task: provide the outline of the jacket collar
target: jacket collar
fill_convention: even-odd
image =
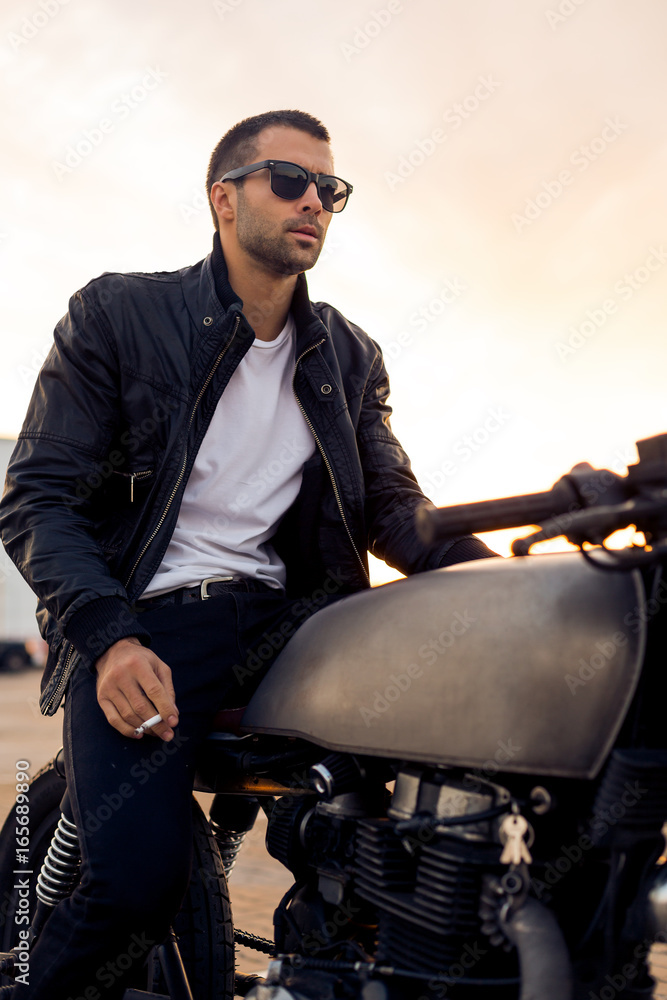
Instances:
[[[297,347],[300,353],[311,344],[329,335],[328,331],[313,309],[309,296],[305,274],[301,272],[298,276],[292,301],[291,310],[295,320],[297,335]],[[227,267],[218,232],[214,232],[212,252],[207,259],[211,270],[216,296],[225,311],[242,311],[242,302],[230,284]]]
[[[210,255],[210,259],[216,295],[226,312],[237,303],[242,307],[242,301],[234,291],[229,281],[228,271],[218,232],[216,231],[213,238],[213,248]]]

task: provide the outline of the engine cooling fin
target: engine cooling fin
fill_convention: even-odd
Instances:
[[[483,874],[493,870],[502,873],[505,866],[499,864],[499,845],[464,841],[442,835],[422,846],[417,856],[410,854],[389,819],[370,819],[359,821],[356,846],[354,889],[358,896],[374,905],[378,912],[377,959],[417,972],[426,971],[434,975],[441,974],[461,961],[462,956],[489,952],[489,941],[482,933],[479,908]],[[494,972],[497,976],[499,961],[510,976],[515,970],[514,958],[495,953]],[[478,967],[483,970],[483,960]]]

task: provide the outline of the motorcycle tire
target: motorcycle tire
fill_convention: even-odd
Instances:
[[[232,916],[227,887],[216,842],[206,818],[193,797],[193,872],[188,891],[174,924],[182,959],[189,979],[194,1000],[234,1000],[234,948]],[[20,866],[32,871],[28,912],[33,913],[36,901],[34,886],[60,816],[60,804],[67,785],[52,760],[36,774],[30,783],[30,841],[27,864],[18,866],[16,860],[15,809],[10,810],[0,833],[0,951],[9,951],[17,942],[18,925],[14,924],[18,906],[17,891],[13,888],[16,878],[14,871]],[[0,998],[10,991],[2,988],[13,985],[13,978],[0,975]],[[159,972],[154,981],[156,991],[166,991]]]
[[[223,872],[218,846],[207,819],[197,801],[193,797],[193,852],[192,873],[188,892],[173,925],[192,992],[194,1000],[233,1000],[235,967],[233,922],[226,879]],[[158,970],[152,985],[153,991],[168,993],[162,974]]]

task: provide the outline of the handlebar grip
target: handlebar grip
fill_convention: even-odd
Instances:
[[[535,524],[567,511],[572,503],[580,504],[579,495],[571,483],[564,477],[548,491],[435,509],[422,507],[417,513],[416,521],[418,534],[426,544],[450,537],[467,534]]]

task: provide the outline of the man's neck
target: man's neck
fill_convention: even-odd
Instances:
[[[259,340],[270,341],[276,339],[286,323],[298,275],[279,275],[268,272],[250,263],[236,261],[227,259],[228,274],[230,284],[243,303],[243,311]]]

